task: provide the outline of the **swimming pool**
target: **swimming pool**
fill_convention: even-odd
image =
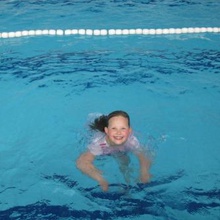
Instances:
[[[37,35],[0,38],[1,63],[0,68],[0,200],[0,219],[131,219],[218,220],[220,215],[219,186],[220,178],[219,174],[220,162],[219,158],[220,96],[220,53],[219,32],[203,33],[163,34],[97,35]],[[32,1],[27,2],[23,1],[0,1],[0,8],[4,9],[0,21],[1,33],[6,33],[27,30],[112,29],[123,30],[140,28],[157,29],[192,27],[219,27],[219,14],[220,4],[216,1],[174,1],[170,0],[116,1]],[[116,109],[122,109],[129,112],[133,128],[143,144],[148,146],[154,156],[152,171],[153,177],[151,183],[143,185],[137,183],[135,173],[131,185],[127,188],[115,162],[108,157],[97,161],[111,184],[109,192],[102,193],[96,183],[80,173],[75,167],[74,163],[79,154],[85,150],[88,139],[87,121],[91,114],[111,112]],[[137,164],[135,158],[131,157],[134,170]]]

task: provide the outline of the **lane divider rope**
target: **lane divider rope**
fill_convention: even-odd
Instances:
[[[219,33],[220,31],[220,27],[191,27],[187,28],[177,28],[155,29],[139,29],[141,28],[135,29],[68,29],[64,30],[60,29],[56,29],[34,30],[27,30],[11,32],[0,32],[0,38],[11,38],[20,37],[33,36],[52,35],[56,35],[60,36],[67,35],[92,35],[96,36],[117,35],[156,35],[177,34],[183,34],[204,33]]]

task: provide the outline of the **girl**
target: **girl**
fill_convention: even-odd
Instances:
[[[103,191],[108,191],[108,182],[102,177],[102,172],[95,167],[93,163],[96,156],[113,154],[118,160],[120,165],[120,170],[125,173],[126,169],[129,164],[129,157],[125,153],[129,151],[133,152],[137,156],[139,160],[140,168],[140,179],[142,183],[148,182],[150,178],[149,170],[150,166],[150,160],[145,156],[143,151],[136,137],[132,134],[132,130],[130,126],[130,117],[126,112],[122,111],[114,111],[107,116],[103,115],[98,118],[97,117],[91,125],[90,123],[90,129],[100,131],[88,146],[88,151],[84,153],[78,158],[77,163],[77,168],[98,182]]]

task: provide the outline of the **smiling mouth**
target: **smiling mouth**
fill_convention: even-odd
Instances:
[[[121,136],[115,136],[114,138],[117,140],[122,140],[124,138]]]

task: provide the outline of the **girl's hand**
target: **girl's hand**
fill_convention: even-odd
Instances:
[[[147,171],[146,173],[142,173],[140,177],[140,181],[143,183],[148,183],[150,180],[151,176]]]
[[[102,189],[104,192],[108,191],[108,184],[109,186],[108,182],[103,179],[100,181],[99,180],[99,184]]]

